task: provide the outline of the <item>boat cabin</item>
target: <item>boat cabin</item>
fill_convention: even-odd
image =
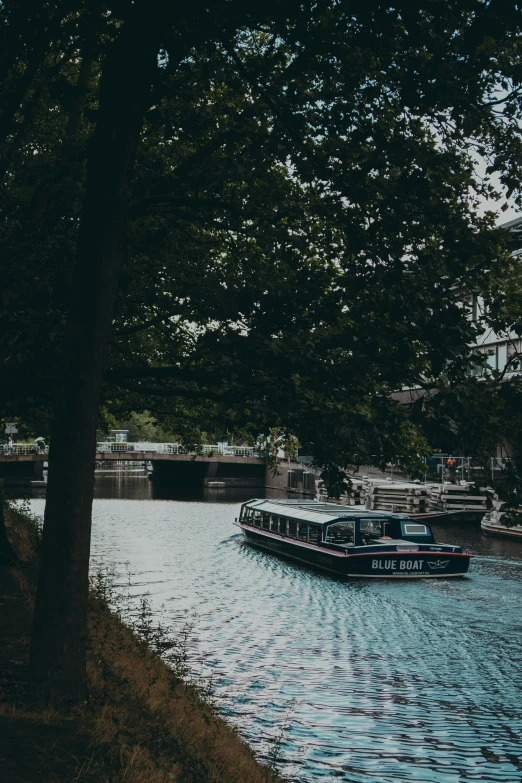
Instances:
[[[240,523],[298,541],[319,545],[325,548],[344,549],[348,547],[367,546],[375,542],[383,543],[383,540],[408,541],[420,544],[434,543],[434,538],[430,527],[424,523],[401,516],[337,506],[330,504],[306,501],[289,502],[260,500],[244,503],[241,509]]]

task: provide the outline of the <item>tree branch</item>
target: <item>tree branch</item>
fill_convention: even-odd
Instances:
[[[216,402],[221,403],[225,402],[222,396],[216,393],[207,390],[171,389],[163,387],[148,387],[132,383],[123,382],[118,384],[129,391],[133,391],[141,395],[148,395],[164,397],[173,397],[180,396],[189,399],[197,400],[206,399]]]
[[[121,368],[109,371],[104,376],[105,380],[117,383],[124,382],[128,379],[151,378],[171,378],[191,382],[201,382],[205,383],[222,382],[224,379],[225,373],[222,367],[217,367],[213,370],[209,371],[201,372],[197,370],[189,370],[179,367],[170,366],[168,367]]]
[[[113,337],[120,337],[125,336],[143,331],[150,327],[168,320],[179,312],[175,311],[170,313],[161,315],[140,324],[130,327],[124,328],[113,333]]]
[[[484,103],[479,104],[482,107],[488,107],[492,106],[499,105],[508,101],[514,97],[519,96],[522,90],[522,86],[516,88],[510,93],[502,98]]]

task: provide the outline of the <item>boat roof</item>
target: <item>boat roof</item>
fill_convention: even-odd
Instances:
[[[364,517],[382,518],[409,519],[403,515],[374,511],[315,500],[299,499],[253,499],[243,504],[249,507],[258,509],[268,513],[281,515],[302,521],[312,522],[323,525],[338,519]]]

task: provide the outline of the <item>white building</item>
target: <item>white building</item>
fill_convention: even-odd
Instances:
[[[522,354],[522,339],[513,332],[496,333],[493,329],[484,323],[484,328],[476,343],[477,352],[487,354],[487,363],[494,370],[504,371],[512,356]],[[474,322],[481,323],[487,314],[486,305],[483,297],[478,294],[464,298],[465,305],[469,308],[470,316]],[[513,256],[522,256],[522,217],[503,223],[502,228],[510,229],[514,236],[516,248],[513,252]],[[510,377],[520,371],[520,361],[514,359],[504,377]],[[477,374],[483,374],[482,368],[477,368]]]

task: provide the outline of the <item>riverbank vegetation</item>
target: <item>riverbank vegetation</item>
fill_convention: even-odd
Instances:
[[[481,213],[483,199],[501,204],[501,187],[520,202],[522,142],[520,135],[520,57],[522,18],[519,3],[470,0],[466,3],[302,1],[247,4],[223,0],[170,4],[155,0],[101,4],[93,0],[5,0],[0,6],[0,174],[2,178],[0,353],[3,371],[0,398],[3,415],[52,422],[47,497],[31,646],[31,675],[44,701],[55,704],[86,698],[88,576],[96,432],[103,407],[119,418],[147,410],[190,445],[206,430],[233,429],[266,434],[274,427],[292,433],[312,454],[335,486],[355,453],[362,462],[382,464],[400,453],[403,467],[413,472],[429,449],[422,423],[390,396],[399,388],[415,386],[428,393],[446,379],[467,391],[479,382],[468,375],[475,361],[470,348],[479,331],[456,300],[455,291],[482,291],[499,326],[518,326],[520,309],[496,307],[506,292],[494,284],[509,272],[514,283],[510,302],[518,302],[519,262],[510,257],[510,233],[494,228],[494,213]],[[486,163],[485,172],[475,168],[477,153]]]
[[[98,573],[93,580],[89,603],[89,629],[87,663],[88,701],[73,707],[44,707],[31,697],[27,668],[40,530],[25,514],[10,507],[6,513],[6,523],[11,543],[24,568],[0,568],[0,752],[3,783],[31,783],[56,781],[81,783],[221,783],[275,783],[279,778],[267,767],[259,764],[234,730],[216,715],[208,689],[185,684],[185,640],[181,637],[172,639],[154,622],[145,602],[135,617],[133,630],[123,623],[121,617],[111,611],[107,602],[114,597],[114,589],[107,574]],[[159,650],[168,656],[170,667],[158,656]]]

